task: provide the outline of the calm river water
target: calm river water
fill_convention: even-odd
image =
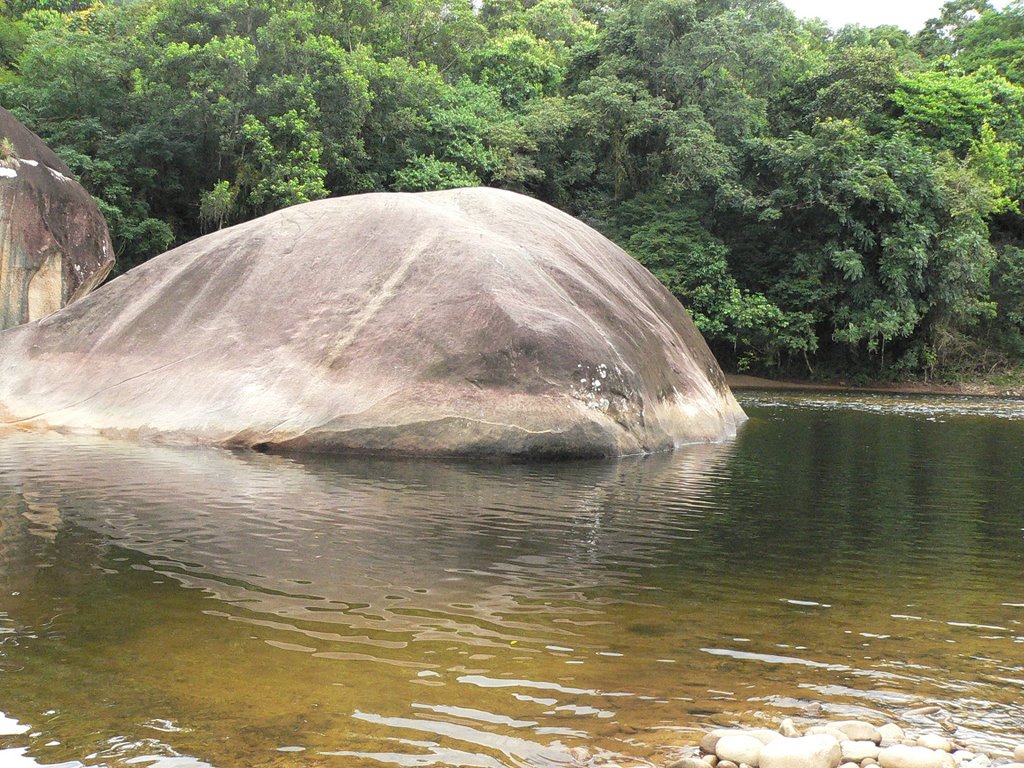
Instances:
[[[959,725],[959,739],[998,752],[1024,735],[1024,402],[747,393],[741,398],[751,418],[735,442],[610,463],[511,465],[287,457],[26,434],[0,437],[0,766],[125,766],[249,768],[268,766],[472,766],[486,768],[664,764],[712,723],[775,723],[781,717],[848,715],[894,718],[920,705],[937,704]],[[920,715],[908,723],[921,732],[940,726]]]

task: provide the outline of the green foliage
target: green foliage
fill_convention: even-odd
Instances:
[[[437,159],[432,155],[427,156],[417,155],[403,168],[396,172],[393,187],[396,191],[425,191],[464,187],[479,186],[480,180],[475,174],[452,162]]]
[[[76,0],[17,0],[0,12],[0,100],[60,154],[100,202],[124,269],[207,231],[311,199],[376,190],[429,190],[483,184],[519,190],[551,202],[601,228],[631,252],[686,303],[715,350],[735,366],[828,370],[875,376],[988,370],[1024,360],[1024,4],[1015,1],[1000,11],[982,0],[953,0],[915,37],[894,27],[829,29],[820,22],[800,22],[777,0],[487,0],[475,10],[472,0],[146,0],[105,5]]]

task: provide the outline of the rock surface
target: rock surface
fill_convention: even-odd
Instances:
[[[953,768],[955,763],[951,755],[945,752],[933,750],[922,746],[895,745],[881,750],[878,757],[879,764],[884,768]]]
[[[727,733],[718,740],[715,749],[715,753],[720,760],[731,761],[738,764],[744,764],[754,767],[758,766],[758,759],[764,745],[762,741],[754,736],[742,733]]]
[[[105,222],[94,200],[71,176],[71,171],[46,145],[5,110],[0,107],[0,136],[5,143],[0,159],[0,330],[42,318],[87,294],[103,281],[114,264],[113,251]]]
[[[710,351],[683,308],[642,266],[594,230],[550,206],[507,191],[467,189],[417,194],[372,194],[307,203],[204,237],[152,260],[40,322],[0,333],[0,424],[255,447],[435,455],[610,456],[671,449],[680,443],[717,440],[731,434],[745,418]]]
[[[764,746],[760,753],[760,768],[837,768],[841,762],[842,754],[839,742],[829,735],[819,734],[793,738],[780,738]]]

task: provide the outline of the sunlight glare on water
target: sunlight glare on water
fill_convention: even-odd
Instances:
[[[998,753],[1022,739],[1024,686],[1024,421],[1020,401],[752,394],[742,400],[752,418],[735,441],[618,462],[512,465],[279,456],[116,442],[95,438],[21,434],[0,436],[0,766],[188,766],[481,766],[487,768],[667,764],[711,724],[776,724],[781,717],[806,718],[823,705],[825,715],[892,718],[923,704],[938,704],[959,724],[957,738]],[[939,728],[925,716],[906,722],[920,732]]]

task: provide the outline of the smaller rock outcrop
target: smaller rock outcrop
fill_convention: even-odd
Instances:
[[[114,265],[113,250],[105,221],[96,203],[85,189],[71,177],[71,171],[44,142],[0,107],[0,330],[42,318],[87,294],[103,281]]]

